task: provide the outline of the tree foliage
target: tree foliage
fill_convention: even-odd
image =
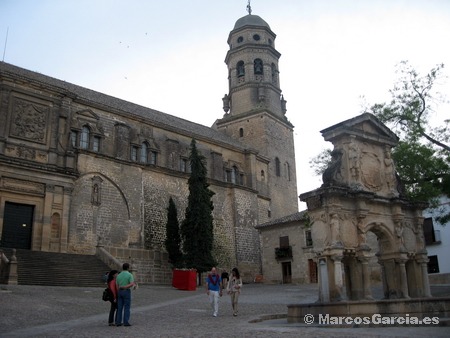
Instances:
[[[185,218],[181,226],[181,235],[183,244],[184,258],[184,265],[188,268],[194,268],[200,273],[211,270],[210,269],[217,264],[212,255],[213,244],[214,240],[213,227],[213,218],[212,213],[213,209],[212,196],[215,194],[209,188],[207,181],[207,169],[205,163],[205,158],[198,151],[195,140],[192,140],[190,150],[190,159],[191,173],[188,182],[189,188],[188,207],[187,205]]]
[[[169,205],[167,209],[167,213],[166,234],[165,246],[169,256],[169,261],[174,267],[178,267],[182,266],[182,261],[183,255],[181,249],[181,242],[180,231],[177,213],[177,208],[171,196],[169,200]]]

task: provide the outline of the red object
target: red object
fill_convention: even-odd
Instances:
[[[180,290],[196,291],[197,279],[197,274],[196,270],[180,270],[174,269],[173,272],[172,286]]]

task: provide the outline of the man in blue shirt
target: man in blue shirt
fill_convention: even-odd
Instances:
[[[219,274],[217,274],[216,268],[212,267],[211,271],[208,275],[206,279],[206,286],[207,294],[209,297],[210,302],[213,310],[213,316],[217,318],[219,307],[219,299],[222,295],[222,287],[221,278]]]

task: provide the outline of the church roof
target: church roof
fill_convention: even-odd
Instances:
[[[268,28],[270,31],[270,26],[262,18],[257,15],[255,15],[249,14],[237,20],[236,22],[233,30],[235,30],[241,28],[245,26],[259,26]]]
[[[268,222],[257,225],[257,226],[254,227],[258,229],[263,228],[267,228],[275,226],[282,225],[290,223],[304,221],[305,214],[307,213],[307,209],[302,211],[287,215],[277,219],[272,220]]]
[[[108,95],[67,82],[3,62],[0,62],[0,75],[5,76],[9,75],[15,78],[40,84],[44,86],[49,86],[51,90],[62,92],[62,94],[75,99],[84,101],[88,104],[98,105],[110,108],[125,114],[143,118],[148,120],[150,124],[163,129],[169,130],[187,135],[193,138],[206,138],[210,142],[225,145],[243,150],[247,149],[243,144],[212,128],[199,124],[171,115]]]

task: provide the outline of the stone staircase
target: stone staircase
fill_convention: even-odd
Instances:
[[[18,281],[19,285],[69,286],[76,287],[97,287],[105,285],[102,276],[111,269],[95,255],[83,255],[47,252],[16,249]],[[9,259],[12,254],[12,249],[3,248],[2,250]]]

